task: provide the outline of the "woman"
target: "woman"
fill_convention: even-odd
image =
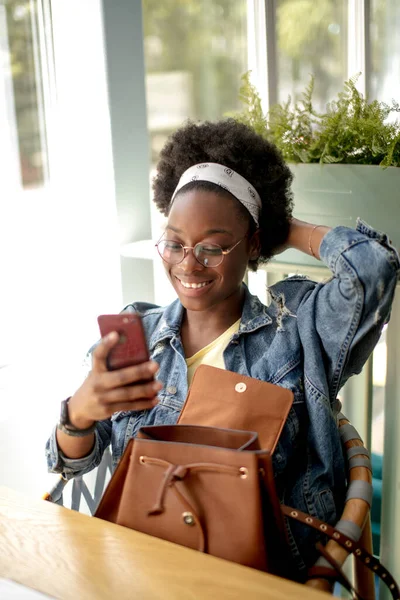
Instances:
[[[118,461],[128,441],[144,425],[175,423],[186,396],[189,382],[197,365],[204,362],[292,389],[295,400],[273,459],[278,492],[284,502],[333,524],[339,519],[343,506],[345,488],[344,465],[336,418],[338,410],[336,399],[339,389],[352,374],[359,372],[378,340],[384,324],[388,319],[399,270],[399,258],[386,237],[359,221],[356,229],[308,224],[292,218],[291,173],[276,149],[246,126],[229,119],[217,123],[187,124],[173,135],[162,151],[154,186],[154,202],[169,220],[158,246],[168,276],[179,298],[167,308],[141,303],[130,304],[125,310],[138,312],[142,316],[151,355],[150,363],[108,373],[105,359],[119,337],[115,333],[100,341],[92,353],[92,369],[85,381],[64,406],[69,430],[56,428],[47,445],[48,468],[68,478],[83,474],[98,465],[106,445],[112,444],[114,464]],[[319,258],[332,270],[332,278],[324,284],[293,276],[270,288],[271,304],[267,307],[251,294],[242,282],[247,266],[253,269],[288,246]],[[291,549],[301,578],[305,578],[306,569],[316,561],[314,531],[292,522],[288,526]]]

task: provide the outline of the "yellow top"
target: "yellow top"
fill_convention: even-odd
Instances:
[[[240,319],[239,319],[224,332],[220,336],[190,357],[186,359],[188,374],[188,384],[190,385],[194,374],[197,368],[201,364],[205,364],[223,369],[225,369],[225,366],[223,357],[223,353],[233,334],[239,330]]]

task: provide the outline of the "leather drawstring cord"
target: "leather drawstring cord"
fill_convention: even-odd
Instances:
[[[155,504],[152,509],[148,512],[148,516],[153,515],[161,514],[164,510],[164,502],[167,489],[173,486],[175,482],[184,479],[189,469],[170,464],[164,473],[163,480],[159,489],[157,497]],[[147,464],[151,461],[146,460]],[[145,465],[144,461],[141,462]]]
[[[184,465],[175,465],[164,460],[151,457],[141,456],[140,459],[141,464],[146,464],[160,466],[166,468],[162,482],[158,493],[156,502],[154,506],[148,514],[161,514],[164,510],[164,505],[165,495],[168,488],[174,485],[175,481],[181,481],[189,474],[198,471],[206,471],[218,473],[223,473],[236,476],[243,476],[243,472],[237,467],[211,463],[195,463]]]
[[[152,509],[147,512],[149,516],[159,515],[165,511],[164,505],[166,494],[168,489],[173,489],[186,509],[193,515],[194,521],[199,527],[201,537],[198,550],[205,553],[205,533],[199,517],[191,502],[179,490],[176,484],[182,482],[190,474],[197,471],[205,471],[243,477],[243,470],[237,467],[210,463],[195,463],[184,465],[175,465],[161,459],[151,457],[141,456],[140,463],[158,466],[166,468],[164,474],[157,496],[156,501]]]

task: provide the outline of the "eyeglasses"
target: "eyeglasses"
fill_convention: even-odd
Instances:
[[[193,251],[194,256],[199,263],[206,267],[217,267],[223,262],[224,256],[230,253],[233,249],[237,247],[246,236],[245,236],[229,248],[224,251],[221,246],[211,243],[199,243],[192,247],[183,246],[181,243],[170,240],[161,240],[156,245],[158,251],[162,259],[169,264],[179,264],[184,260],[189,250]]]

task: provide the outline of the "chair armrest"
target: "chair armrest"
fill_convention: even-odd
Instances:
[[[369,553],[372,553],[372,538],[370,522],[370,506],[365,500],[357,498],[352,498],[347,500],[342,514],[340,519],[353,522],[362,530],[361,543]],[[371,600],[375,600],[374,583],[374,574],[356,560],[355,562],[356,586],[362,596]],[[371,485],[372,482],[372,474],[369,468],[365,466],[356,466],[348,470],[348,488],[354,481],[364,481]],[[333,540],[329,540],[325,548],[332,558],[342,567],[349,554],[345,549],[340,546]],[[326,591],[332,591],[328,582],[321,579],[315,579],[307,581],[306,585]],[[346,453],[349,449],[359,447],[365,449],[362,441],[358,436],[343,443],[343,448]],[[339,415],[339,428],[351,423],[343,415]],[[365,458],[365,454],[354,454],[352,458]]]

